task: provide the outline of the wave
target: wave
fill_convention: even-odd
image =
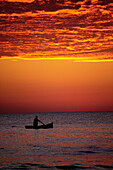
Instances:
[[[14,163],[10,164],[7,164],[7,166],[3,166],[0,168],[1,170],[8,169],[6,170],[10,169],[8,170],[13,169],[11,170],[16,169],[33,170],[34,168],[40,170],[38,169],[43,169],[48,170],[46,169],[50,170],[49,169],[53,170],[62,169],[68,169],[66,170],[72,169],[70,170],[77,169],[75,170],[80,169],[93,169],[100,168],[109,169],[113,169],[113,166],[111,165],[93,165],[89,167],[87,166],[77,165],[79,164],[75,165],[68,165],[54,166],[50,166],[41,164],[31,163],[17,163],[13,164]]]

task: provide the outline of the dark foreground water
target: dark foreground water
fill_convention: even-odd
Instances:
[[[93,112],[83,113],[79,112],[80,113],[32,113],[28,114],[24,113],[6,114],[0,114],[0,169],[25,169],[29,170],[40,169],[93,169],[113,169],[113,112]],[[39,118],[45,123],[54,122],[54,128],[52,129],[28,130],[23,127],[26,125],[31,125],[35,115],[39,115]]]

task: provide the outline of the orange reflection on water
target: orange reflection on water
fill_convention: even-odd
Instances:
[[[111,132],[112,128],[110,125],[109,127],[105,126],[106,127],[100,125],[93,127],[95,124],[95,122],[88,122],[88,119],[87,122],[87,126],[85,126],[83,122],[80,126],[77,121],[75,124],[63,124],[59,126],[57,124],[53,129],[47,130],[27,130],[22,128],[18,132],[16,128],[13,128],[10,133],[9,137],[2,137],[3,142],[1,146],[4,148],[3,152],[5,153],[0,164],[1,165],[7,164],[8,163],[12,164],[21,163],[25,163],[28,167],[28,165],[33,166],[44,165],[51,166],[78,165],[78,164],[83,166],[81,167],[90,167],[100,165],[104,166],[105,165],[112,165],[113,157],[112,159],[111,152],[112,142],[110,137],[110,141],[107,139],[109,139],[109,135]]]

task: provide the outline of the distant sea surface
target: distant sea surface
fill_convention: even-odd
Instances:
[[[25,169],[29,170],[40,169],[102,169],[113,169],[113,112],[79,112],[71,113],[17,113],[13,114],[9,113],[5,114],[0,114],[0,169]],[[32,125],[33,120],[36,115],[45,123],[54,122],[54,126],[53,129],[42,129],[38,130],[32,129],[25,129],[25,125]]]

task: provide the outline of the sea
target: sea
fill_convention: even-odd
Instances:
[[[113,112],[67,112],[59,113],[10,113],[0,114],[0,169],[6,170],[19,169],[31,170],[50,169],[97,169],[113,169]],[[53,128],[49,129],[25,129],[25,125],[32,125],[33,119],[37,115],[42,122],[47,123],[53,122]]]

